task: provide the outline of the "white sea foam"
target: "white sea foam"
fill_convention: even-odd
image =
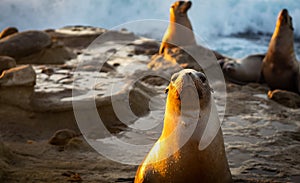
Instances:
[[[170,3],[171,5],[175,0],[109,0],[29,0],[25,1],[21,0],[1,0],[0,13],[0,29],[9,26],[15,26],[22,30],[35,29],[58,28],[67,25],[92,25],[106,28],[110,28],[129,21],[147,19],[153,19],[168,20]],[[296,36],[300,36],[300,6],[299,0],[201,0],[193,0],[193,6],[189,13],[195,30],[200,35],[206,36],[215,35],[228,35],[248,31],[257,32],[272,33],[274,28],[277,15],[280,10],[284,8],[288,9],[293,17]]]

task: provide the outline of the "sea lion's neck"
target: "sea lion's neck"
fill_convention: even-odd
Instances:
[[[186,27],[191,30],[193,30],[191,23],[187,15],[186,14],[184,15],[176,16],[172,14],[171,13],[170,20],[170,25],[171,27],[176,28],[177,25],[175,24],[179,24]]]
[[[277,23],[276,27],[270,42],[269,49],[268,53],[277,58],[276,60],[280,61],[281,60],[287,60],[285,59],[292,60],[296,60],[296,58],[294,50],[294,37],[293,32],[289,27],[285,26],[281,26],[280,23]]]
[[[168,99],[166,105],[164,121],[164,127],[162,133],[161,138],[165,138],[169,136],[176,128],[178,125],[180,118],[181,113],[180,110],[180,100],[174,100]],[[168,98],[170,97],[169,95]]]

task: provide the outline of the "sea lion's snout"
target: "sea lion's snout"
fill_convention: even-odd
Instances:
[[[289,14],[288,10],[287,9],[283,9],[279,14],[278,20],[279,19],[282,25],[283,24],[289,25],[291,30],[295,30],[294,29],[292,22],[292,18]]]
[[[185,13],[191,8],[192,4],[192,2],[190,1],[181,1],[180,10],[181,8],[181,13]]]
[[[204,95],[205,96],[209,95],[208,93],[213,90],[209,87],[209,86],[207,78],[204,73],[195,71],[196,72],[191,73],[190,75],[193,81],[198,93],[199,99],[202,99]]]
[[[288,16],[288,10],[286,9],[284,9],[280,12],[282,12],[282,14],[286,16],[287,14]]]

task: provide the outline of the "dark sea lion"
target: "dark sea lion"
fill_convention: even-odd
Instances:
[[[222,66],[222,70],[226,78],[230,81],[234,83],[241,84],[246,84],[252,82],[259,82],[261,79],[261,69],[263,60],[265,56],[265,54],[253,54],[255,55],[250,55],[244,58],[236,60],[232,59],[225,61],[224,62]]]
[[[270,42],[268,50],[266,56],[263,61],[262,70],[262,74],[265,81],[268,85],[271,91],[277,89],[286,90],[298,93],[300,93],[299,74],[299,63],[297,62],[294,50],[294,37],[292,19],[289,15],[288,10],[284,9],[279,13],[274,32]]]

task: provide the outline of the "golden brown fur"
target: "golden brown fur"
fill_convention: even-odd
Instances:
[[[161,136],[148,154],[143,162],[139,167],[135,179],[135,183],[159,183],[163,182],[170,183],[182,183],[187,182],[191,183],[206,182],[232,182],[231,177],[225,152],[223,138],[221,128],[218,133],[210,145],[204,150],[199,150],[199,141],[207,124],[211,108],[211,90],[203,74],[190,69],[186,69],[173,75],[168,90],[164,123],[164,127]],[[195,108],[200,108],[200,113],[197,119],[189,121],[188,117]],[[187,130],[191,124],[196,126],[192,131]],[[194,93],[190,86],[194,86],[196,90]],[[198,98],[199,102],[195,102],[195,96]],[[187,132],[191,134],[183,134]],[[187,140],[183,138],[188,137]],[[182,144],[182,142],[187,142]]]
[[[294,50],[294,43],[293,30],[292,19],[289,15],[288,11],[284,8],[279,14],[274,32],[271,40],[269,46],[266,56],[263,61],[262,71],[263,77],[266,82],[270,88],[270,90],[280,89],[282,90],[286,90],[294,92],[299,93],[299,63],[297,62]]]
[[[195,45],[196,43],[194,35],[192,30],[192,26],[189,19],[187,15],[187,12],[190,8],[192,4],[190,1],[177,1],[171,6],[170,11],[170,23],[168,28],[166,31],[161,44],[160,48],[159,53],[162,54],[167,51],[171,48],[177,46],[182,46]]]

